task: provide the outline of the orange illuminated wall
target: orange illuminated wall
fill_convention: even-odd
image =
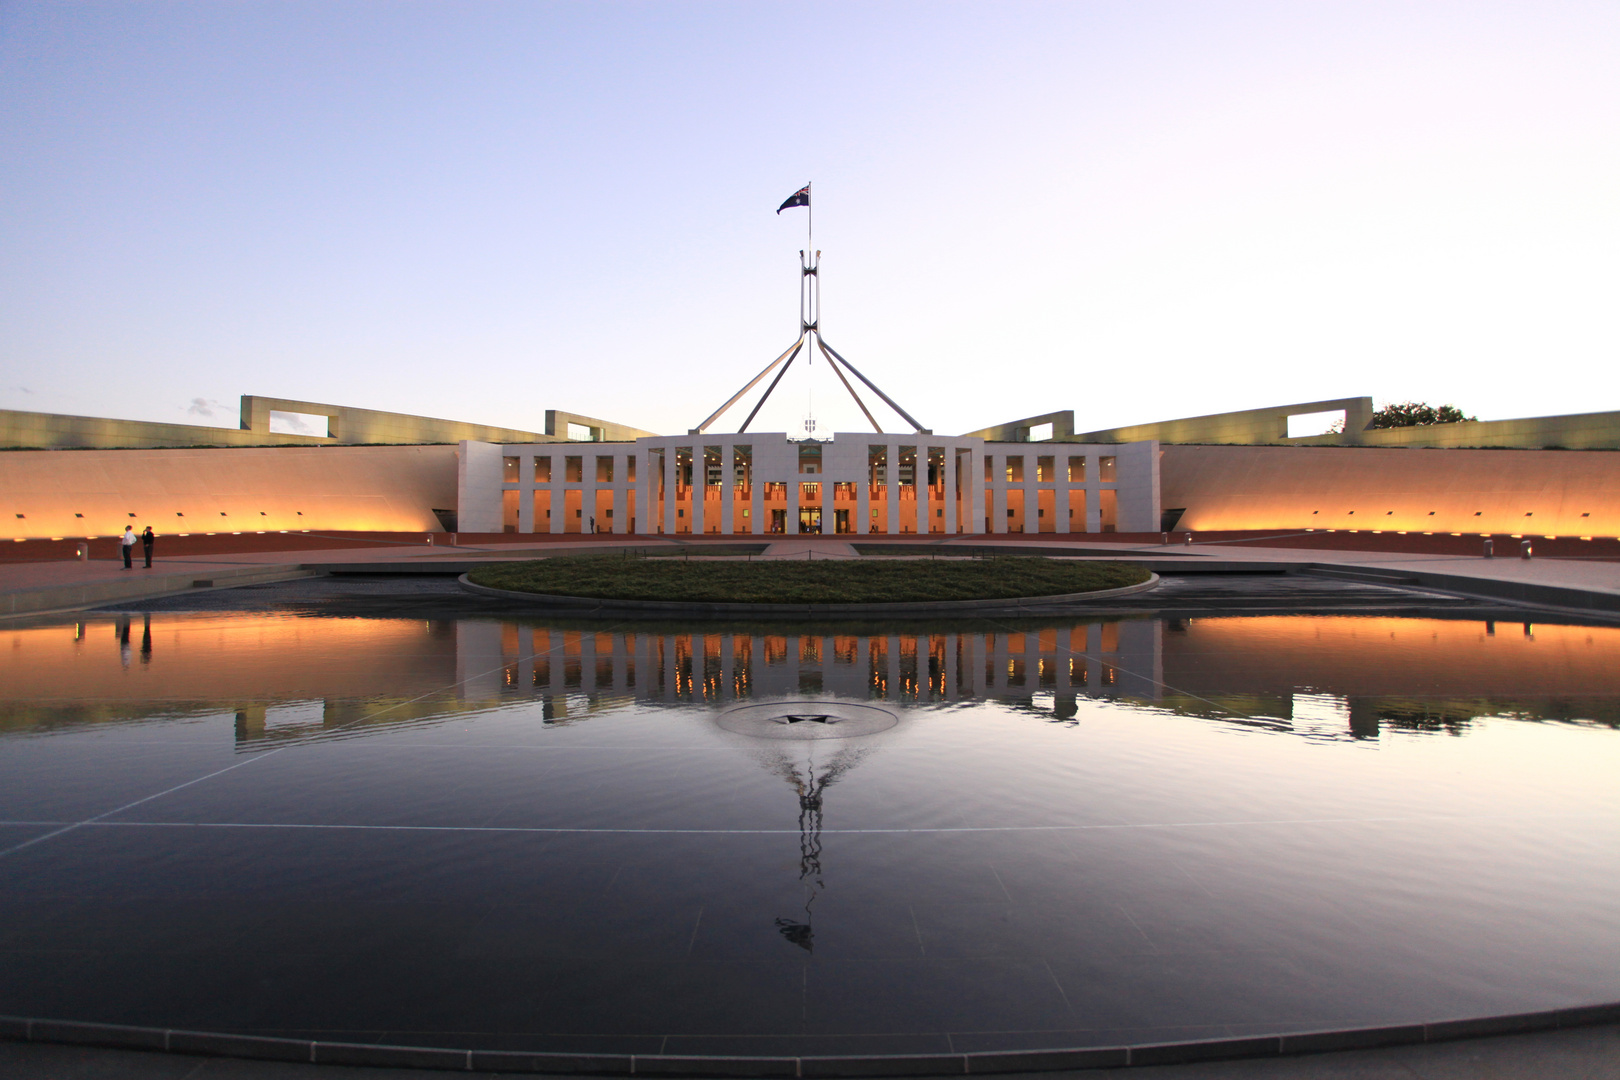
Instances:
[[[117,535],[128,525],[152,525],[160,535],[300,530],[437,531],[443,527],[433,510],[457,507],[456,446],[323,446],[308,447],[129,450],[18,451],[0,454],[0,537],[73,537]]]
[[[1161,456],[1161,506],[1186,510],[1174,527],[1194,530],[1319,529],[1518,534],[1529,536],[1620,536],[1620,451],[1509,450],[1166,445]]]

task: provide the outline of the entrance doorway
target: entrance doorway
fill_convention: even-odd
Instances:
[[[851,533],[850,518],[850,511],[846,509],[838,509],[834,511],[835,521],[835,532],[839,534]]]
[[[818,534],[822,533],[821,522],[821,507],[801,507],[799,511],[799,534]]]

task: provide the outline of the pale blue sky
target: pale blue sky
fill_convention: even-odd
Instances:
[[[674,433],[693,426],[795,337],[804,211],[772,212],[799,185],[815,180],[827,338],[929,427],[949,433],[1051,409],[1073,407],[1083,428],[1350,394],[1453,401],[1483,418],[1620,408],[1620,6],[1612,3],[656,3],[0,3],[0,407],[234,425],[237,394],[258,393],[535,428],[551,406]],[[790,375],[754,428],[798,432],[812,394],[819,432],[864,427],[822,363]]]

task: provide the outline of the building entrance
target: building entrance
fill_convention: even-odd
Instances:
[[[799,511],[799,534],[818,534],[822,533],[821,520],[821,507],[801,507]]]

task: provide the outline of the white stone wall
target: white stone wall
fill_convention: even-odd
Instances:
[[[1158,444],[987,443],[978,438],[906,434],[838,433],[820,444],[822,459],[815,475],[799,472],[799,443],[779,432],[645,437],[632,443],[462,444],[460,476],[461,530],[469,532],[498,532],[502,529],[501,492],[519,492],[518,532],[566,532],[567,492],[581,492],[580,532],[589,533],[598,490],[612,492],[613,520],[598,522],[599,531],[625,534],[633,518],[640,535],[657,533],[658,461],[661,453],[665,471],[663,518],[665,532],[678,532],[675,474],[679,450],[690,447],[693,467],[690,532],[700,536],[718,521],[720,535],[737,535],[732,487],[735,447],[749,446],[752,460],[748,534],[768,535],[763,486],[768,483],[787,484],[787,532],[797,532],[802,482],[818,482],[823,534],[834,534],[835,483],[854,483],[857,495],[850,537],[870,534],[869,454],[874,446],[884,450],[888,491],[886,520],[877,522],[880,535],[927,535],[933,522],[947,535],[983,533],[987,515],[993,532],[1007,532],[1007,490],[1021,487],[1026,501],[1025,533],[1039,532],[1038,492],[1051,490],[1055,501],[1055,533],[1100,531],[1100,491],[1117,491],[1119,532],[1152,532],[1158,530]],[[900,447],[916,447],[918,500],[899,499]],[[930,507],[925,494],[929,451],[944,451],[944,501]],[[718,501],[705,501],[705,447],[720,447],[722,482]],[[551,523],[534,522],[534,491],[550,490]],[[1086,491],[1086,519],[1069,522],[1069,492]],[[1022,456],[1025,466],[1022,482],[1008,482],[1004,465],[1009,455]],[[1086,479],[1070,483],[1066,469],[1070,456],[1087,458]],[[533,478],[535,457],[551,457],[551,482],[538,484]],[[613,458],[613,481],[598,482],[596,457]],[[1037,459],[1053,456],[1056,474],[1045,482],[1037,478]],[[508,483],[502,476],[504,458],[519,458],[517,481]],[[570,455],[581,458],[581,479],[569,482],[565,462]],[[1103,456],[1115,458],[1115,478],[1106,482],[1099,474]],[[957,471],[960,466],[964,521],[958,522]],[[636,481],[627,480],[627,462],[636,460]],[[986,455],[994,465],[989,483],[983,478]]]

